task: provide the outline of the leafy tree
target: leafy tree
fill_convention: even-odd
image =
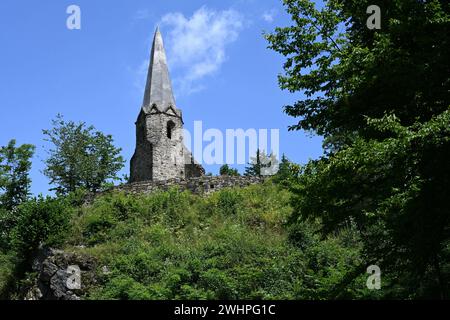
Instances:
[[[31,260],[35,258],[36,250],[41,246],[58,246],[62,244],[64,239],[68,235],[70,217],[72,212],[68,201],[63,198],[44,198],[40,195],[38,198],[30,199],[9,211],[4,210],[0,210],[0,221],[2,228],[0,232],[0,298],[8,299],[22,293],[21,280],[26,277],[26,273],[31,270]]]
[[[29,177],[29,172],[31,168],[31,159],[34,153],[35,147],[31,145],[27,144],[16,147],[16,140],[11,140],[8,145],[0,148],[0,192],[0,225],[0,299],[5,299],[9,297],[9,292],[14,288],[16,272],[16,265],[18,262],[17,254],[12,250],[13,248],[14,231],[20,219],[20,214],[18,209],[20,205],[26,202],[29,196],[31,180]]]
[[[300,166],[292,162],[283,154],[279,165],[279,169],[278,171],[274,176],[274,181],[279,184],[285,186],[289,186],[293,183],[297,182],[299,173],[300,173]]]
[[[326,145],[332,149],[352,141],[352,133],[357,132],[368,135],[365,117],[380,118],[386,113],[395,113],[402,125],[410,126],[416,121],[424,122],[447,109],[450,99],[449,63],[450,59],[450,3],[445,0],[419,1],[413,0],[400,0],[378,1],[383,19],[381,30],[369,30],[365,24],[369,16],[365,11],[374,1],[329,0],[324,2],[324,7],[318,10],[312,0],[282,0],[293,22],[290,26],[276,28],[275,33],[265,35],[271,48],[287,58],[284,66],[285,74],[278,77],[281,88],[292,92],[303,91],[307,98],[285,107],[287,114],[301,119],[289,129],[313,130],[327,138]]]
[[[237,169],[231,168],[230,168],[227,163],[220,168],[220,175],[233,176],[239,176],[239,173]]]
[[[0,206],[6,210],[11,210],[28,198],[30,190],[31,179],[29,177],[29,172],[31,168],[31,159],[33,156],[35,148],[33,145],[26,144],[16,147],[16,140],[11,140],[8,145],[0,148],[0,190],[5,191],[0,196]]]
[[[61,115],[58,115],[56,119],[52,121],[53,129],[43,131],[47,141],[52,143],[54,148],[49,151],[49,157],[45,162],[47,167],[44,172],[46,176],[50,178],[50,182],[58,187],[54,189],[60,194],[66,194],[74,191],[78,188],[84,188],[90,191],[95,192],[101,189],[110,181],[119,179],[117,174],[124,165],[124,160],[120,154],[121,150],[113,145],[113,139],[111,135],[105,135],[97,130],[92,126],[88,126],[83,122],[77,124],[72,121],[65,121]]]
[[[450,110],[424,124],[419,124],[409,127],[403,127],[395,117],[390,117],[369,121],[370,127],[383,133],[390,132],[393,136],[386,140],[358,138],[353,145],[324,160],[311,162],[303,168],[299,183],[295,187],[296,195],[293,200],[294,212],[290,223],[296,225],[308,218],[319,218],[323,223],[323,233],[329,234],[352,223],[356,224],[364,240],[364,255],[366,264],[376,263],[380,266],[385,274],[395,278],[400,288],[385,290],[387,297],[447,297],[450,235],[449,237],[450,219],[447,203],[450,196],[449,186],[450,178],[448,160],[450,156]]]
[[[363,243],[363,265],[349,271],[345,281],[335,287],[337,293],[364,271],[364,264],[378,263],[386,276],[391,280],[384,291],[385,297],[448,297],[449,245],[449,214],[445,204],[450,195],[448,190],[450,169],[449,162],[450,48],[448,34],[450,30],[450,3],[442,0],[423,1],[407,0],[380,1],[383,19],[381,30],[369,30],[366,26],[368,1],[328,0],[320,10],[310,0],[284,0],[287,11],[292,17],[293,25],[276,29],[273,34],[266,35],[272,49],[286,56],[285,73],[279,79],[281,88],[294,92],[303,90],[307,98],[285,107],[286,113],[300,119],[290,130],[311,130],[325,137],[326,156],[303,167],[297,184],[292,185],[294,213],[291,220],[291,229],[311,218],[323,221],[322,236],[330,234],[354,224],[360,232]]]

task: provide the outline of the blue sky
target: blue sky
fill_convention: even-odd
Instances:
[[[0,108],[1,112],[0,145],[5,145],[13,137],[20,143],[31,143],[37,146],[31,176],[33,181],[32,192],[46,194],[49,188],[47,179],[42,173],[45,154],[42,129],[50,128],[51,120],[60,112],[67,120],[84,121],[102,131],[113,135],[116,145],[122,148],[127,163],[122,173],[128,173],[130,160],[135,148],[135,123],[142,101],[151,42],[156,25],[160,25],[165,44],[178,107],[182,109],[186,128],[191,131],[194,121],[202,120],[204,129],[271,128],[280,129],[280,151],[296,162],[303,163],[322,154],[322,138],[303,132],[288,132],[287,127],[296,121],[282,112],[282,107],[301,98],[301,93],[293,94],[279,90],[276,76],[282,72],[283,57],[268,49],[262,33],[272,31],[275,27],[291,24],[280,1],[258,0],[212,1],[180,0],[164,1],[48,0],[44,1],[2,0],[0,4]],[[67,7],[73,3],[81,8],[81,30],[67,30]],[[205,166],[208,172],[217,173],[219,166]]]

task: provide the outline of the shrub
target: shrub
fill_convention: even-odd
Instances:
[[[125,275],[114,278],[109,282],[103,290],[98,290],[93,292],[89,298],[97,300],[149,300],[152,298],[147,288],[138,282],[134,280],[130,277]]]
[[[17,223],[18,217],[17,210],[7,210],[0,208],[0,224],[1,228],[0,233],[0,248],[3,252],[11,249],[11,233]]]
[[[86,217],[84,224],[85,224],[83,233],[83,237],[89,245],[94,245],[103,242],[107,240],[109,236],[109,231],[115,227],[117,223],[111,214],[104,214],[96,212]]]
[[[230,189],[225,189],[218,192],[218,202],[217,204],[219,212],[226,216],[235,215],[237,215],[242,198],[238,191],[237,191]]]
[[[8,298],[12,285],[14,281],[15,261],[12,253],[8,254],[0,253],[0,299],[4,299]]]
[[[21,205],[18,210],[18,221],[13,233],[13,242],[15,248],[22,258],[28,259],[30,254],[41,245],[56,246],[61,245],[64,241],[69,229],[69,223],[71,215],[71,209],[63,199],[38,196],[39,197],[29,201]]]

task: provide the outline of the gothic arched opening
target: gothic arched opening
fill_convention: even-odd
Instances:
[[[171,120],[167,122],[167,137],[170,139],[172,139],[174,128],[175,130],[175,123]]]

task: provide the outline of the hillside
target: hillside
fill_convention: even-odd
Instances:
[[[289,205],[290,193],[271,182],[244,188],[224,189],[206,197],[199,196],[173,188],[168,191],[138,196],[115,193],[103,195],[89,205],[75,205],[70,208],[70,220],[66,229],[57,236],[63,238],[57,248],[64,252],[95,261],[94,275],[95,281],[83,282],[84,272],[81,279],[82,289],[78,293],[82,299],[318,299],[332,297],[333,287],[341,281],[346,271],[358,263],[358,242],[354,233],[349,230],[323,240],[313,236],[314,224],[303,224],[302,230],[297,230],[295,240],[288,237],[286,222],[292,210]],[[369,294],[363,277],[348,286],[345,294],[349,297],[361,297]],[[36,280],[36,273],[28,273],[22,283],[22,292],[28,292]],[[71,202],[76,203],[76,197],[72,197]]]

